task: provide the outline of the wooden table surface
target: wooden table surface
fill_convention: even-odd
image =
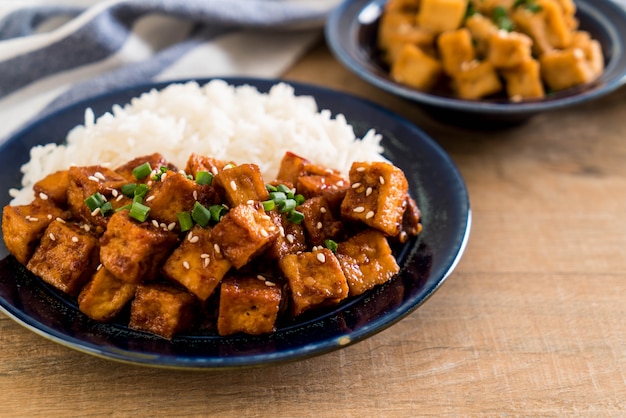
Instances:
[[[472,233],[464,256],[455,271],[433,297],[407,318],[373,337],[339,351],[298,362],[264,368],[221,372],[184,372],[127,365],[100,359],[60,346],[28,331],[0,313],[0,416],[119,416],[322,417],[494,416],[626,416],[626,88],[590,104],[535,117],[525,125],[503,131],[484,132],[461,130],[430,120],[415,107],[362,82],[334,60],[322,42],[288,70],[284,77],[347,91],[382,104],[413,121],[443,146],[458,166],[469,190],[473,213]]]

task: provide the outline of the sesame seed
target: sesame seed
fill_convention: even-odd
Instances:
[[[271,226],[267,228],[268,231],[273,232],[277,229],[276,228],[275,226]]]
[[[320,209],[320,213],[324,214],[328,212],[327,211],[325,207],[321,207]]]
[[[167,229],[167,225],[165,223],[161,223],[160,222],[159,227],[163,229]]]
[[[194,232],[189,232],[187,236],[187,240],[190,241],[192,240],[194,236],[193,233]]]
[[[167,173],[163,173],[160,177],[161,182],[163,182],[167,176]]]
[[[116,189],[112,189],[111,192],[112,196],[117,198],[119,194],[118,190]]]
[[[48,214],[47,217],[47,219],[51,220],[52,219],[52,215],[50,214]],[[61,220],[62,221],[60,218],[57,218],[57,220]]]
[[[369,211],[369,213],[368,211],[365,217],[366,219],[370,219],[374,217],[374,213],[373,211]]]
[[[94,175],[94,177],[98,178],[100,180],[106,180],[105,176],[100,172],[95,172]]]
[[[333,170],[329,168],[328,168],[324,171],[329,174],[333,174]]]
[[[199,256],[203,259],[211,258],[209,257],[211,256],[207,253],[203,253]]]
[[[55,238],[54,234],[50,233],[49,236],[49,238],[53,241],[57,240],[56,239],[56,236]]]
[[[119,194],[115,200],[119,202],[120,201],[124,198],[124,195],[120,194],[120,196]]]
[[[153,183],[153,181],[151,180],[147,182],[147,186],[150,187],[152,187]]]
[[[198,242],[200,238],[197,236],[195,236],[190,239],[190,243],[196,243]]]
[[[176,227],[176,222],[171,222],[173,223],[170,223],[167,227],[168,230],[171,231]]]
[[[184,268],[188,270],[190,269],[190,265],[189,265],[188,261],[183,261],[183,263],[182,263]]]
[[[159,226],[159,225],[158,221],[157,221],[153,219],[152,221],[152,225],[156,228],[160,227]]]
[[[250,205],[254,204],[254,200],[251,199],[246,202],[249,206]]]
[[[203,263],[203,267],[206,268],[210,263],[210,258],[205,258]]]
[[[98,208],[94,209],[91,213],[92,216],[95,216],[101,212],[101,210],[98,206]]]
[[[323,225],[322,222],[318,222],[316,225],[316,227],[318,230],[322,229]]]
[[[97,266],[96,270],[99,271],[103,266],[101,263]]]
[[[401,231],[400,236],[401,241],[405,241],[407,239],[408,235],[405,231]]]
[[[362,206],[358,206],[353,209],[353,212],[357,213],[361,213],[365,211],[365,208]]]
[[[198,194],[196,190],[193,191],[193,196],[194,200],[196,200],[197,202],[198,198]]]
[[[380,184],[383,184],[384,186],[385,182],[385,181],[383,177],[381,176],[379,176],[379,180]]]
[[[230,181],[230,186],[233,191],[236,191],[237,189],[237,185],[235,181],[233,180]]]
[[[342,180],[340,180],[336,182],[336,186],[341,187],[343,187],[344,183],[344,181]]]
[[[79,241],[78,237],[75,236],[71,238],[72,242],[77,243]]]
[[[367,169],[365,167],[361,166],[359,167],[357,167],[356,170],[358,172],[363,172]]]
[[[281,237],[285,237],[285,232],[284,227],[280,226],[279,229],[279,233]]]
[[[373,191],[372,187],[369,187],[367,188],[365,193],[366,197],[371,195],[372,191]]]
[[[147,202],[154,200],[155,196],[156,195],[152,195],[148,197],[144,200]]]
[[[357,182],[351,185],[352,189],[356,189],[360,187],[361,185],[361,183]]]
[[[316,255],[317,260],[321,263],[324,263],[326,260],[325,255],[321,252]]]
[[[274,287],[275,285],[276,284],[270,281],[265,281],[265,285],[269,287]]]
[[[260,275],[255,276],[257,277],[257,279],[264,281],[266,280],[264,276],[259,274]]]
[[[187,176],[187,173],[182,169],[181,168],[178,172],[178,173],[184,175],[182,176]]]
[[[89,225],[85,224],[84,226],[83,224],[83,229],[87,232],[89,232],[91,228]]]
[[[32,222],[37,222],[39,219],[35,217],[32,217],[28,216],[27,219]]]
[[[211,170],[214,175],[217,175],[218,174],[218,170],[217,167],[213,166]]]
[[[293,243],[295,239],[295,238],[292,234],[288,234],[287,233],[286,238],[289,243]]]
[[[260,233],[263,237],[267,237],[269,236],[268,232],[264,229],[260,229]]]
[[[48,200],[48,195],[42,192],[40,193],[39,194],[40,199],[44,200]]]
[[[99,182],[101,181],[96,177],[92,175],[93,176],[89,176],[88,179],[92,181]]]
[[[267,220],[271,220],[271,217],[267,215],[263,214],[265,215],[261,215],[260,218],[263,219]]]
[[[215,253],[220,254],[220,247],[216,242],[214,245],[214,249]]]

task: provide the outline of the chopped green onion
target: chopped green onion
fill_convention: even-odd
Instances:
[[[126,204],[128,205],[125,205],[116,209],[115,212],[119,212],[125,210],[130,210],[132,206],[131,204]]]
[[[338,244],[334,241],[330,239],[328,239],[324,241],[325,246],[335,254],[338,248]]]
[[[144,222],[148,217],[149,211],[150,213],[150,208],[136,201],[132,203],[130,210],[129,216],[141,222]]]
[[[191,213],[187,211],[183,211],[185,212],[180,212],[177,214],[178,220],[181,230],[181,232],[185,232],[189,230],[193,227],[193,221]]]
[[[513,29],[513,22],[509,19],[506,8],[499,6],[493,9],[493,20],[499,28],[511,32]]]
[[[132,172],[136,179],[141,180],[147,177],[152,171],[152,169],[148,161],[134,168]]]
[[[137,187],[137,183],[130,183],[122,186],[121,189],[122,194],[123,194],[128,197],[134,197],[135,191]]]
[[[209,211],[211,216],[211,220],[217,222],[219,222],[223,216],[227,213],[227,209],[222,205],[213,205],[209,207]]]
[[[303,213],[296,210],[292,210],[292,211],[287,213],[287,217],[289,221],[295,224],[300,224],[304,219],[304,215]]]
[[[476,6],[475,8],[474,4],[470,1],[467,6],[465,16],[465,18],[468,18],[472,16],[477,13]]]
[[[161,179],[162,175],[168,171],[169,171],[169,168],[165,166],[161,166],[159,169],[159,171],[151,178],[156,181],[162,180]]]
[[[210,173],[206,171],[199,171],[196,173],[196,177],[195,179],[197,184],[204,185],[211,185],[212,183],[213,177],[212,173]]]
[[[265,184],[265,186],[268,192],[275,192],[279,190],[274,186],[270,184]]]
[[[96,192],[84,200],[85,203],[89,209],[92,212],[98,208],[100,208],[105,202],[106,201],[103,195],[98,192]]]
[[[100,208],[100,209],[102,216],[106,216],[112,212],[113,212],[113,207],[111,203],[112,202],[105,202]]]
[[[203,227],[206,227],[211,219],[211,212],[205,207],[200,203],[196,201],[192,210],[191,215],[192,219],[198,224]]]
[[[295,200],[297,205],[298,206],[304,203],[305,201],[305,197],[301,194],[296,194],[294,197]]]
[[[277,204],[279,211],[279,212],[284,213],[289,212],[294,210],[296,206],[296,201],[293,199],[286,199],[284,200],[277,203]]]
[[[143,184],[141,184],[137,186],[134,191],[134,197],[139,197],[144,198],[147,193],[149,189],[147,185]]]
[[[279,184],[277,187],[277,190],[286,194],[292,192],[291,188],[283,184]]]
[[[270,199],[277,203],[278,203],[287,199],[287,197],[285,193],[280,191],[275,191],[277,192],[273,192],[269,193],[269,195]]]
[[[133,198],[133,202],[143,203],[143,196],[139,195],[135,195]]]
[[[275,207],[275,202],[272,200],[266,200],[268,201],[263,201],[262,204],[265,211],[270,211],[274,209]]]

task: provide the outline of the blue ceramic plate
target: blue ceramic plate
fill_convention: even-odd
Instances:
[[[601,43],[605,59],[605,67],[603,75],[598,81],[588,85],[574,88],[550,95],[544,99],[519,103],[513,103],[506,100],[489,100],[469,101],[441,95],[425,93],[397,83],[391,79],[385,66],[379,58],[376,43],[379,20],[386,0],[348,0],[341,4],[329,17],[326,27],[326,39],[331,50],[338,60],[358,76],[377,87],[416,103],[433,116],[449,123],[456,123],[481,128],[490,128],[499,125],[508,125],[522,122],[539,113],[582,103],[602,96],[618,88],[626,82],[626,52],[624,51],[626,39],[626,11],[610,0],[576,0],[577,14],[581,29],[589,31],[594,39]]]
[[[91,320],[78,311],[75,300],[60,294],[23,268],[8,252],[3,243],[0,247],[0,305],[3,312],[34,332],[73,349],[109,359],[158,367],[201,369],[217,369],[266,365],[305,358],[335,350],[364,339],[387,328],[413,311],[429,297],[452,271],[461,257],[469,235],[471,217],[468,196],[463,180],[453,163],[441,148],[419,129],[405,120],[373,104],[343,93],[291,82],[297,95],[311,95],[316,99],[320,108],[344,114],[360,137],[371,127],[382,135],[386,156],[407,173],[411,191],[423,213],[423,233],[398,251],[401,272],[389,282],[318,316],[283,324],[272,335],[220,337],[210,332],[182,335],[169,341],[129,329],[122,321],[105,324]],[[62,142],[70,128],[83,122],[84,109],[90,106],[98,117],[116,104],[125,104],[132,98],[152,88],[162,89],[166,84],[151,84],[131,88],[92,98],[62,110],[33,124],[12,138],[0,148],[0,204],[4,207],[10,200],[7,190],[20,184],[20,166],[27,161],[31,146],[52,141]],[[225,79],[233,85],[249,84],[266,93],[278,80]]]

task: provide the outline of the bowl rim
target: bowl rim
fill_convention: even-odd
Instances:
[[[593,82],[590,87],[579,93],[572,93],[571,89],[557,93],[552,98],[517,103],[459,99],[419,91],[395,82],[389,78],[378,74],[374,70],[374,64],[365,55],[359,45],[357,35],[360,26],[359,17],[378,18],[385,0],[346,0],[329,15],[325,28],[325,37],[330,50],[341,63],[361,78],[377,87],[409,100],[429,106],[473,113],[487,113],[505,115],[513,115],[525,113],[534,113],[566,107],[595,99],[614,91],[626,83],[626,55],[624,48],[626,37],[626,9],[611,0],[576,0],[577,11],[606,32],[611,58],[599,79]]]

